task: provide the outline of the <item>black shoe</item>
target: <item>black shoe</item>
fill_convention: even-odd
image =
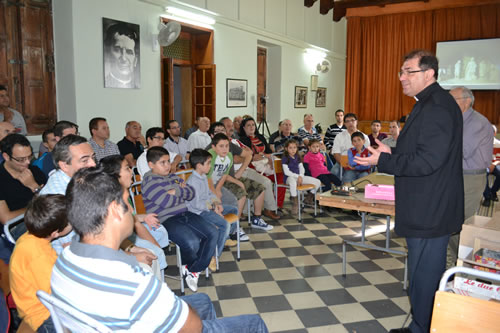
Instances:
[[[497,195],[497,193],[492,192],[491,196],[491,200],[497,202],[499,201],[499,199]]]
[[[406,328],[392,329],[388,332],[390,333],[411,333],[411,331],[408,327],[404,327]]]
[[[484,199],[482,203],[482,206],[489,207],[490,207],[491,203],[491,200],[489,199]]]

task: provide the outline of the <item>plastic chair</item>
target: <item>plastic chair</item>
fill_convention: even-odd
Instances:
[[[274,166],[273,170],[275,182],[274,181],[275,193],[275,197],[277,202],[277,198],[278,188],[280,187],[289,189],[291,186],[284,184],[279,184],[277,180],[277,173],[283,173],[282,163],[281,159],[273,155],[272,157]],[[297,186],[297,190],[299,206],[298,220],[301,222],[302,218],[301,212],[304,205],[303,201],[305,192],[315,189],[315,186],[311,184],[305,184]],[[317,204],[315,199],[314,202],[314,216],[317,216]]]
[[[68,304],[52,296],[41,290],[38,290],[36,294],[41,302],[49,311],[57,333],[72,332],[93,332],[102,333],[113,332],[108,327],[76,309]]]
[[[16,240],[13,236],[11,232],[12,229],[16,226],[24,222],[24,214],[22,214],[6,222],[4,226],[4,233],[7,240],[13,244],[15,244]]]

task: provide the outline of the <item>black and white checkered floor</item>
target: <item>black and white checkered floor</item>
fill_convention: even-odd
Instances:
[[[409,300],[402,288],[404,257],[347,246],[347,277],[342,277],[342,243],[343,239],[360,240],[361,218],[347,211],[333,209],[313,217],[307,209],[302,225],[292,215],[285,215],[278,221],[266,220],[275,226],[271,232],[250,229],[245,221],[241,225],[250,237],[250,242],[241,243],[241,262],[236,262],[236,248],[225,249],[220,260],[220,270],[207,279],[200,277],[198,291],[206,293],[211,297],[217,310],[218,317],[259,313],[271,332],[385,332],[392,328],[402,327],[409,311]],[[380,247],[385,245],[385,216],[370,215],[367,224],[367,241]],[[172,251],[167,257],[169,265],[165,274],[177,275],[176,258]],[[391,233],[391,248],[405,250],[405,241]],[[178,280],[166,279],[166,283],[179,295],[181,287]],[[192,292],[186,288],[186,294]],[[284,212],[288,212],[286,204]]]

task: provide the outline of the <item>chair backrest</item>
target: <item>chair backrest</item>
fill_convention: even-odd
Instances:
[[[274,156],[273,155],[274,165],[274,172],[275,174],[284,172],[283,171],[282,164],[282,159],[280,158],[274,158]]]
[[[193,168],[189,168],[189,169],[182,170],[178,172],[175,173],[175,175],[176,175],[185,181],[190,177],[194,169]]]
[[[133,203],[134,213],[137,214],[146,214],[146,210],[144,204],[141,192],[141,187],[142,183],[143,182],[140,181],[133,183],[129,189],[129,191],[130,197]]]
[[[4,226],[4,233],[8,241],[14,244],[16,243],[16,239],[12,236],[11,230],[16,226],[24,222],[24,214],[22,214],[6,222]]]
[[[39,290],[36,294],[41,302],[49,311],[57,333],[72,332],[90,332],[95,333],[106,332],[112,332],[109,328],[64,302],[59,300],[43,291]]]

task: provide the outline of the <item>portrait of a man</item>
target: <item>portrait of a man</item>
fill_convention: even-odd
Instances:
[[[140,75],[140,25],[115,20],[107,18],[103,18],[104,79],[104,86],[108,88],[140,88],[140,84],[141,80]]]

